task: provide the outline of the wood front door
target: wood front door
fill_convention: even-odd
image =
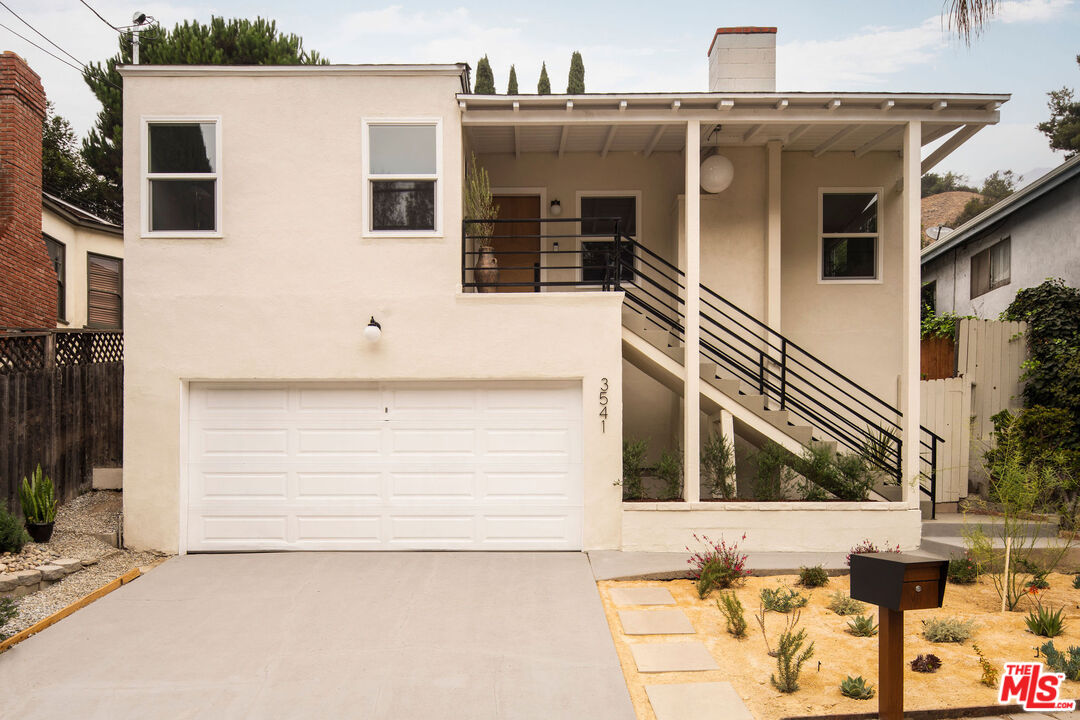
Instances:
[[[536,283],[540,281],[541,264],[540,223],[535,220],[541,217],[540,197],[536,195],[495,195],[494,200],[498,208],[498,218],[508,220],[530,220],[534,221],[496,223],[494,241],[499,270],[499,283]],[[498,292],[539,292],[539,285],[515,285],[498,287]]]

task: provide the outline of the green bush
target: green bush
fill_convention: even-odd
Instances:
[[[774,441],[767,441],[753,457],[756,469],[752,483],[754,499],[760,501],[780,501],[786,499],[795,475],[790,466],[796,457]]]
[[[4,552],[19,553],[25,544],[30,542],[30,538],[24,527],[22,522],[9,512],[5,504],[0,501],[0,553]]]
[[[855,615],[863,612],[865,608],[864,604],[852,598],[841,591],[836,591],[830,594],[829,609],[840,616]]]
[[[623,476],[622,480],[624,500],[641,500],[644,496],[644,490],[642,480],[642,464],[648,449],[647,441],[642,440],[623,439]]]
[[[752,573],[746,568],[747,555],[738,551],[738,542],[727,544],[725,540],[714,541],[707,537],[694,534],[694,539],[706,546],[704,550],[692,551],[687,547],[691,555],[687,562],[691,566],[690,577],[697,581],[698,596],[703,600],[714,589],[727,589],[741,582]],[[746,535],[741,536],[744,541]]]
[[[783,613],[788,613],[796,609],[805,607],[810,598],[790,588],[778,587],[774,589],[768,588],[762,588],[760,592],[760,599],[766,610]]]
[[[705,599],[713,589],[724,589],[729,588],[744,577],[742,573],[722,558],[714,558],[707,561],[700,571],[700,575],[696,582],[697,591],[700,599]]]
[[[1030,611],[1025,621],[1029,631],[1038,636],[1052,638],[1061,634],[1065,626],[1063,615],[1064,611],[1064,606],[1055,611],[1043,607],[1040,603],[1036,608]]]
[[[961,556],[954,556],[950,561],[948,571],[948,582],[958,584],[973,584],[977,581],[979,574],[979,567],[977,563],[970,552],[966,552]]]
[[[1066,678],[1073,681],[1080,681],[1080,648],[1071,645],[1065,653],[1058,651],[1051,640],[1039,647],[1039,651],[1046,662],[1047,667],[1053,672],[1065,674]]]
[[[739,639],[746,637],[747,625],[744,615],[744,607],[732,591],[721,593],[719,598],[716,602],[718,608],[725,618],[728,633]]]
[[[961,643],[969,639],[973,632],[975,624],[973,620],[964,620],[954,617],[942,617],[923,620],[923,635],[926,640],[936,643]]]
[[[18,615],[18,610],[13,600],[9,598],[0,598],[0,629]],[[9,636],[0,630],[0,642]]]
[[[50,478],[44,474],[39,463],[29,479],[24,477],[23,482],[19,490],[20,500],[24,517],[27,523],[34,524],[47,524],[55,521],[58,503],[55,498],[54,486]]]
[[[677,449],[673,451],[666,451],[662,453],[656,468],[657,477],[664,483],[665,499],[670,500],[676,500],[682,497],[683,473],[683,453]]]
[[[859,637],[871,637],[878,634],[878,627],[869,616],[859,615],[849,621],[847,631],[850,634]]]
[[[736,470],[733,445],[730,439],[717,434],[712,434],[703,445],[701,451],[701,461],[703,478],[709,487],[714,498],[731,499],[735,497],[736,486],[735,484]]]
[[[829,581],[829,576],[821,564],[813,567],[801,567],[799,575],[799,584],[810,589],[827,585]]]
[[[1080,574],[1078,574],[1074,576],[1073,584],[1073,588],[1076,589],[1080,589]]]
[[[804,649],[806,634],[805,629],[794,630],[794,622],[779,638],[777,654],[777,673],[770,676],[770,680],[773,686],[782,693],[793,693],[799,688],[798,679],[802,666],[813,656],[815,643],[811,642],[809,646]]]
[[[867,700],[874,697],[875,691],[873,687],[866,682],[861,676],[854,678],[848,675],[841,683],[840,688],[842,695],[858,700]]]

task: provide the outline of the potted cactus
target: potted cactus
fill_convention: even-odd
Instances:
[[[478,261],[473,269],[479,292],[494,292],[498,281],[498,264],[492,240],[494,225],[492,221],[498,217],[498,207],[494,202],[487,172],[472,154],[466,172],[464,194],[464,215],[466,220],[473,221],[469,225],[469,234],[474,238],[478,251]]]
[[[48,542],[52,535],[58,503],[55,498],[54,486],[50,478],[44,474],[39,463],[30,478],[24,478],[19,491],[26,529],[34,542],[41,543]]]

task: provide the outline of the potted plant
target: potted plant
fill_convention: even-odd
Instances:
[[[488,173],[478,162],[475,155],[471,155],[466,171],[464,199],[464,211],[465,219],[471,221],[468,234],[475,239],[478,252],[478,260],[474,269],[474,275],[480,292],[494,292],[498,277],[498,264],[492,241],[495,226],[491,221],[498,216],[498,209],[493,200]]]
[[[35,543],[43,543],[48,542],[52,535],[58,502],[55,500],[54,485],[48,476],[44,474],[39,463],[30,479],[25,478],[19,491],[26,529]]]

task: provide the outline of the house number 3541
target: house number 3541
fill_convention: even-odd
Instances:
[[[599,415],[601,422],[602,433],[606,433],[606,421],[608,414],[608,398],[607,394],[609,390],[609,380],[605,377],[600,380],[600,388],[598,401],[600,406]]]

